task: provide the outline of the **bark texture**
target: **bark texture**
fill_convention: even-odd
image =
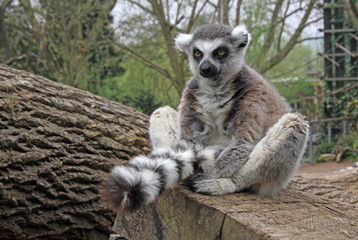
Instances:
[[[119,235],[132,240],[139,239],[170,239],[187,240],[206,239],[219,240],[248,239],[355,239],[358,235],[358,207],[357,203],[358,189],[358,168],[344,173],[315,176],[297,176],[288,189],[284,191],[276,198],[267,198],[244,192],[222,196],[207,196],[194,193],[182,188],[165,192],[154,204],[149,205],[132,215],[118,215],[113,230]]]
[[[121,164],[133,156],[150,151],[147,128],[148,124],[148,117],[130,108],[83,91],[22,71],[21,71],[0,64],[0,225],[1,239],[108,239],[115,217],[113,213],[105,209],[100,200],[99,191],[102,182],[113,165]]]

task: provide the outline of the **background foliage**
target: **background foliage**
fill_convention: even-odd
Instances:
[[[324,104],[313,100],[300,101],[306,97],[318,94],[319,89],[327,90],[324,82],[317,83],[317,76],[306,75],[308,72],[322,70],[322,58],[317,57],[317,52],[321,50],[322,40],[316,29],[322,24],[322,10],[323,2],[311,0],[257,0],[248,2],[240,0],[220,0],[216,1],[202,0],[125,0],[121,1],[111,0],[65,0],[57,1],[5,0],[0,3],[0,62],[6,64],[45,76],[51,79],[80,88],[133,107],[148,114],[161,105],[178,106],[180,93],[190,76],[185,57],[174,48],[174,38],[178,32],[190,32],[198,26],[210,23],[223,23],[232,25],[245,24],[252,34],[252,41],[247,54],[247,64],[253,67],[268,78],[290,102],[301,102],[295,106],[311,118],[343,116],[358,116],[357,89],[335,96],[324,98]]]

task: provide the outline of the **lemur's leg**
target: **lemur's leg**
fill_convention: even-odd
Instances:
[[[158,109],[153,112],[150,118],[150,125],[149,129],[150,137],[152,144],[153,150],[160,148],[172,148],[179,143],[179,129],[178,116],[178,112],[169,106],[165,106]]]
[[[206,167],[212,167],[219,153],[222,151],[216,146],[205,147],[199,144],[192,143],[180,138],[179,121],[178,112],[169,106],[165,106],[158,109],[154,111],[150,118],[150,125],[149,129],[150,137],[152,144],[153,150],[152,154],[160,154],[169,150],[173,150],[174,152],[181,151],[188,149],[191,149],[195,155],[198,161],[205,161],[204,172],[206,169]]]
[[[293,176],[297,168],[305,150],[309,129],[308,123],[304,120],[303,116],[297,113],[288,113],[283,116],[273,127],[269,129],[266,135],[253,149],[244,165],[234,173],[231,177],[214,179],[202,180],[195,183],[194,189],[198,192],[214,195],[220,195],[240,191],[250,187],[262,195],[274,195],[281,189],[286,187]]]

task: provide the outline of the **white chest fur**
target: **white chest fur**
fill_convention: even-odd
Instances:
[[[230,100],[231,96],[230,94],[221,94],[216,92],[210,91],[202,91],[198,99],[199,104],[202,106],[202,113],[205,118],[206,123],[211,130],[209,134],[205,136],[203,140],[203,144],[208,146],[213,145],[226,146],[230,144],[233,138],[224,131],[224,123],[227,118],[227,113],[229,108],[231,108],[231,103],[224,104]]]

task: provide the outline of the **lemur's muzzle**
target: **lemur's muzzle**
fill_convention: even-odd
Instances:
[[[200,64],[200,75],[206,78],[210,78],[216,76],[218,74],[218,70],[216,66],[210,63],[210,61],[206,60]]]

